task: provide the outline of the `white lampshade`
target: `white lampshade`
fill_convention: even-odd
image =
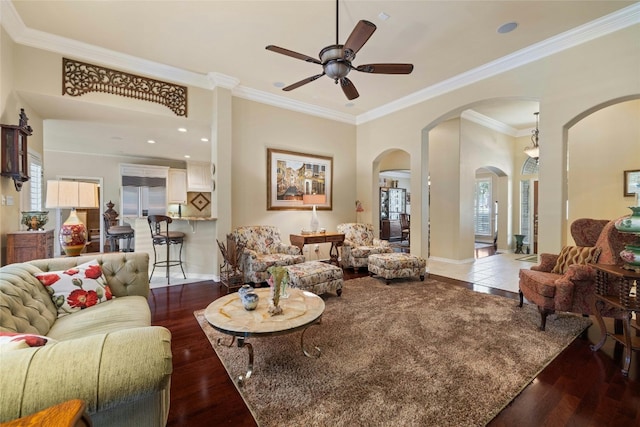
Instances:
[[[74,181],[56,180],[49,180],[47,183],[46,208],[98,208],[99,204],[98,191],[98,186],[94,183]]]
[[[534,146],[532,147],[528,147],[523,151],[530,157],[535,158],[539,158],[539,146]]]

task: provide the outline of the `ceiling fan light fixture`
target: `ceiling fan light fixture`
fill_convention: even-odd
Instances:
[[[536,120],[536,126],[534,130],[532,130],[532,135],[531,137],[532,145],[525,148],[524,151],[528,156],[538,160],[539,156],[539,131],[538,126],[539,112],[534,113]]]
[[[333,79],[337,81],[337,80],[346,76],[350,72],[350,67],[348,63],[344,61],[336,60],[332,60],[324,65],[324,70],[326,75]]]

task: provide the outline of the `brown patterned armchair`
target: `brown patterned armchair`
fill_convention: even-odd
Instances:
[[[367,267],[369,255],[373,254],[390,253],[394,250],[389,246],[389,242],[374,237],[373,227],[371,224],[351,223],[344,223],[337,226],[338,233],[345,234],[345,239],[341,247],[342,251],[341,262],[343,268],[354,268],[355,272],[361,267]]]
[[[237,243],[241,243],[244,247],[241,263],[245,276],[245,281],[249,281],[255,283],[261,283],[266,281],[269,276],[267,269],[272,266],[285,266],[305,262],[305,257],[300,253],[300,249],[296,246],[286,244],[281,241],[279,228],[272,226],[241,226],[232,231]]]
[[[580,219],[572,223],[571,232],[577,246],[566,246],[559,255],[544,253],[540,254],[540,264],[529,269],[521,269],[519,273],[520,308],[524,298],[537,305],[541,316],[540,330],[545,330],[547,316],[557,311],[580,313],[585,315],[592,314],[591,301],[595,293],[595,271],[588,263],[597,263],[613,265],[623,265],[619,254],[623,247],[632,242],[635,236],[617,231],[614,226],[615,220],[609,221],[602,227],[604,220]],[[602,316],[618,317],[619,312],[611,311]],[[579,246],[589,244],[592,246]]]

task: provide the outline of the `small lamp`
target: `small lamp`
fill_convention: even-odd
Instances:
[[[358,200],[357,199],[355,203],[356,205],[356,223],[360,222],[358,220],[359,213],[363,212],[364,210],[364,209],[361,202]]]
[[[98,208],[98,186],[94,183],[58,180],[48,180],[47,185],[46,208],[58,208],[71,209],[71,213],[67,219],[63,224],[59,232],[59,240],[63,250],[67,256],[78,256],[85,246],[87,241],[87,231],[86,227],[77,216],[76,208]]]
[[[310,223],[310,228],[312,232],[317,232],[319,224],[316,209],[316,204],[322,204],[326,203],[326,196],[318,194],[304,194],[303,197],[303,205],[313,205],[311,222]]]

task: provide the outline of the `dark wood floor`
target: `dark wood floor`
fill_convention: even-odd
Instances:
[[[577,339],[546,368],[536,378],[518,397],[491,422],[488,426],[640,426],[640,354],[634,354],[629,378],[623,377],[620,371],[622,355],[621,347],[608,341],[603,350],[594,353],[589,348],[590,342],[594,341],[599,331],[597,326],[591,326],[588,336]],[[255,421],[195,319],[193,311],[204,308],[212,301],[226,292],[213,282],[199,282],[190,284],[154,289],[150,298],[153,324],[167,327],[172,333],[173,367],[169,426],[256,426]],[[437,277],[453,285],[473,288],[472,284]],[[488,290],[492,293],[516,299],[516,295],[507,291]],[[346,270],[345,279],[362,276],[367,273],[356,274]]]

